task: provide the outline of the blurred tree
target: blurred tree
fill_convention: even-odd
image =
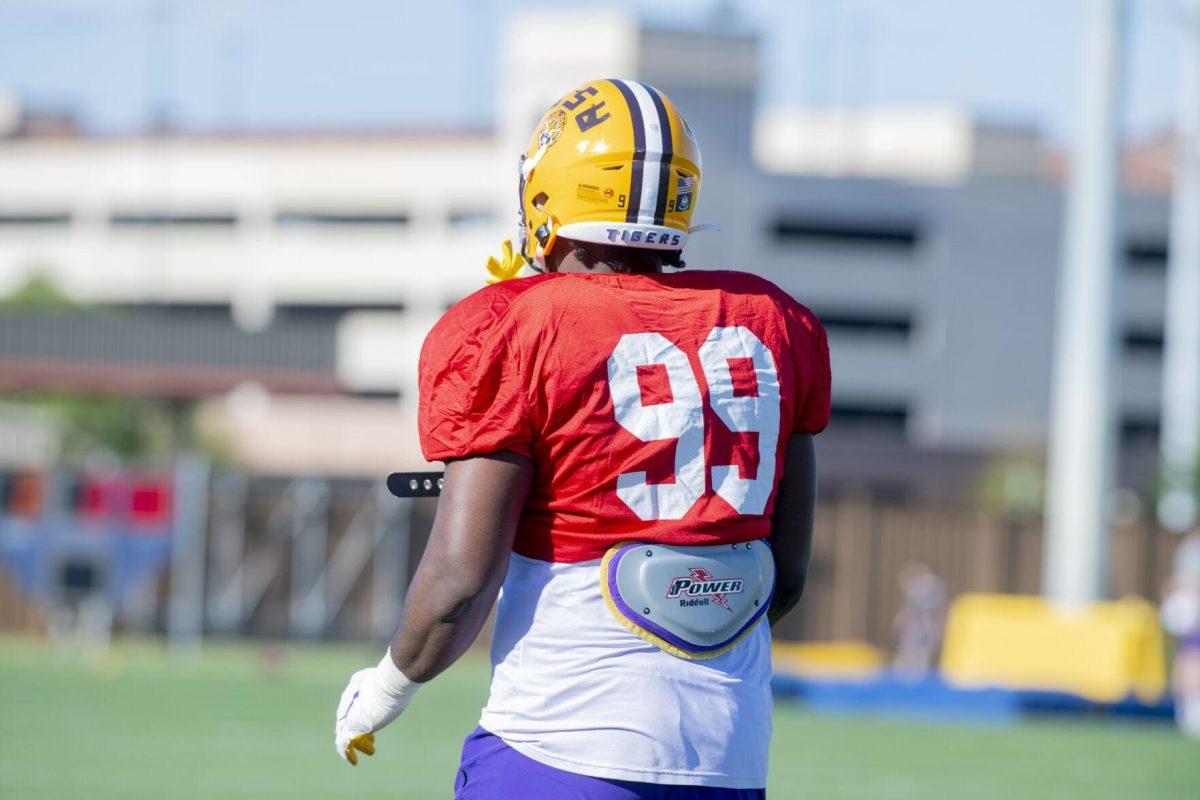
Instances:
[[[1041,515],[1043,506],[1045,486],[1045,467],[1039,456],[1032,454],[1009,453],[999,456],[985,470],[978,488],[978,498],[982,507],[1005,515],[1025,517]]]
[[[144,398],[53,393],[26,397],[27,401],[52,413],[62,424],[61,459],[77,466],[98,456],[128,461],[152,461],[169,459],[174,448],[172,432],[173,424],[168,408],[162,401]]]
[[[1150,499],[1152,503],[1159,511],[1160,521],[1165,513],[1168,517],[1174,513],[1178,514],[1182,513],[1185,519],[1192,514],[1190,510],[1179,510],[1168,507],[1164,509],[1163,500],[1168,495],[1168,488],[1186,486],[1190,479],[1191,485],[1193,502],[1200,506],[1200,455],[1198,455],[1196,464],[1191,470],[1171,469],[1167,467],[1163,467],[1153,488],[1153,493]],[[1173,499],[1180,500],[1178,494],[1170,494]],[[1187,498],[1185,493],[1182,498],[1186,507]]]
[[[45,409],[58,421],[61,442],[59,458],[70,465],[78,466],[98,458],[126,462],[165,462],[184,449],[199,449],[219,456],[219,448],[197,439],[194,433],[192,401],[109,395],[86,395],[58,392],[0,395],[1,399]],[[67,296],[42,269],[33,268],[26,282],[10,294],[0,298],[0,313],[59,314],[98,314],[102,309],[79,303]]]
[[[41,269],[31,269],[26,281],[12,293],[0,298],[0,313],[9,312],[76,312],[85,311],[86,307],[69,298]]]

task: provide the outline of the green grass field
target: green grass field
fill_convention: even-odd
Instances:
[[[0,638],[0,799],[100,800],[282,798],[447,798],[462,737],[473,727],[486,690],[486,663],[475,655],[427,687],[402,719],[379,736],[379,754],[353,769],[340,762],[332,748],[332,718],[337,697],[351,671],[378,660],[374,649],[314,646],[267,649],[247,645],[209,644],[198,660],[170,660],[156,643],[126,643],[102,663],[86,664],[49,652],[44,643]],[[1200,798],[1200,745],[1180,740],[1168,726],[1086,722],[1037,722],[1004,729],[813,715],[791,705],[776,710],[770,794],[773,798],[883,800],[902,798],[1140,800]]]

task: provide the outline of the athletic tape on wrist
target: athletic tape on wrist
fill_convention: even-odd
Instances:
[[[424,684],[410,679],[396,666],[389,649],[377,667],[378,686],[381,691],[397,702],[406,701]]]

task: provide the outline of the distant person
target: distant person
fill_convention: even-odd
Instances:
[[[1181,732],[1190,737],[1200,738],[1200,527],[1184,538],[1180,543],[1174,557],[1172,573],[1165,590],[1161,612],[1164,626],[1177,640],[1173,669],[1173,687],[1177,724]]]
[[[945,626],[947,593],[944,581],[925,564],[913,561],[900,569],[899,584],[902,594],[902,603],[893,626],[898,641],[893,663],[894,669],[904,677],[916,679],[923,677],[933,669]]]
[[[520,248],[492,266],[496,278],[508,278],[525,262],[546,274],[499,282],[452,306],[428,335],[420,359],[419,433],[426,458],[448,462],[437,518],[388,653],[377,666],[354,674],[337,709],[336,748],[351,763],[374,750],[374,734],[403,712],[416,690],[455,662],[475,639],[499,594],[491,651],[492,688],[478,728],[466,738],[455,790],[459,800],[684,800],[732,800],[764,797],[771,723],[770,627],[799,601],[809,561],[815,487],[814,437],[829,420],[830,378],[825,332],[813,314],[765,279],[734,271],[679,272],[702,174],[693,130],[667,97],[649,85],[627,80],[595,80],[566,95],[545,114],[520,164]]]

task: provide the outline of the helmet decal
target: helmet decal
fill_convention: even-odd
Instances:
[[[546,118],[538,137],[539,148],[547,148],[554,144],[560,137],[564,129],[567,117],[565,111],[558,109],[549,114]]]
[[[680,173],[679,172],[676,184],[676,197],[670,210],[682,212],[690,210],[696,181],[696,177]]]

